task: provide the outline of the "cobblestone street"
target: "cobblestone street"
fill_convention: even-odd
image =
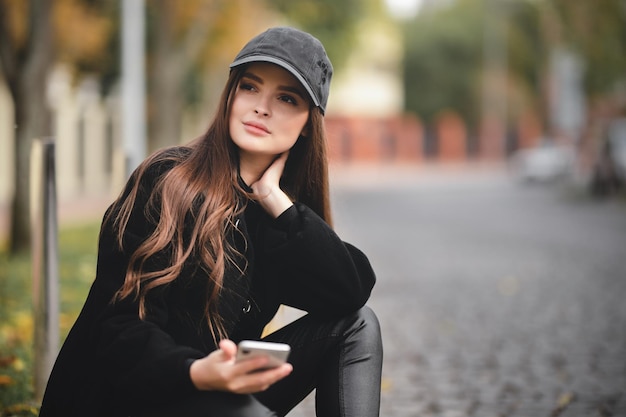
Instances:
[[[449,173],[442,175],[406,172],[396,179],[354,174],[354,181],[344,179],[333,187],[336,229],[345,240],[355,244],[369,255],[379,279],[370,303],[380,317],[385,347],[381,417],[443,416],[517,417],[546,416],[626,416],[626,200],[593,201],[581,191],[559,185],[543,186],[516,183],[504,174]],[[293,417],[314,417],[312,397],[288,416]]]

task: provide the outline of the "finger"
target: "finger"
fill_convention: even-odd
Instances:
[[[263,371],[249,373],[239,378],[237,382],[238,387],[237,391],[241,393],[245,392],[250,393],[259,392],[265,390],[278,381],[286,377],[292,372],[293,368],[291,364],[285,363],[278,367]]]
[[[289,152],[287,151],[277,156],[277,157],[268,168],[265,172],[275,172],[280,175],[284,169]]]
[[[236,344],[230,340],[226,339],[225,339],[221,341],[220,340],[219,346],[221,351],[222,351],[225,361],[234,360],[235,356],[236,356],[237,348]]]
[[[286,377],[292,372],[293,368],[291,364],[286,363],[280,366],[266,371],[260,372],[257,375],[260,377],[257,383],[256,389],[259,391],[263,391],[265,390],[278,381]]]
[[[275,164],[282,169],[279,170],[282,172],[288,158],[289,152],[290,151],[285,151],[287,152],[284,152],[278,157],[274,163]]]
[[[233,369],[234,373],[238,375],[242,375],[252,373],[267,366],[269,359],[267,356],[258,356],[241,361],[236,363]]]

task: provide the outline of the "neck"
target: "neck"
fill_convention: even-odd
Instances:
[[[251,157],[243,153],[240,153],[240,161],[239,165],[240,175],[244,182],[249,186],[259,180],[266,170],[274,160],[274,156],[270,155],[266,156],[259,156]]]

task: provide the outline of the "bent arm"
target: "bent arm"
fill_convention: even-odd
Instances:
[[[363,306],[368,299],[376,280],[375,274],[366,255],[351,244],[342,241],[330,227],[316,214],[303,204],[296,203],[266,228],[263,247],[264,257],[263,272],[270,288],[270,293],[277,295],[277,301],[315,314],[326,315],[341,315],[355,310]]]

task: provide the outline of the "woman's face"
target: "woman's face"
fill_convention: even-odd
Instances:
[[[284,69],[271,63],[253,63],[245,71],[235,91],[231,107],[229,121],[230,136],[240,151],[240,158],[247,160],[251,158],[271,161],[277,155],[289,150],[296,142],[308,121],[310,104],[308,95],[297,79]]]

